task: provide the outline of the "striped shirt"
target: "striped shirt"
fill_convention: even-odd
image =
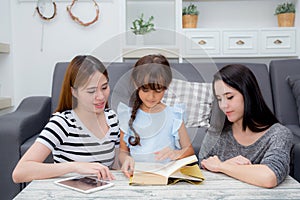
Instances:
[[[54,160],[57,163],[73,161],[80,162],[98,162],[109,167],[113,164],[115,156],[115,148],[120,146],[119,145],[120,140],[119,123],[116,113],[110,109],[105,109],[104,111],[109,129],[105,136],[101,139],[92,134],[83,124],[73,110],[68,110],[60,113],[58,112],[53,114],[49,121],[40,134],[36,141],[37,141],[45,145],[52,151]]]

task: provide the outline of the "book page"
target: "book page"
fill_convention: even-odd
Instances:
[[[164,163],[158,163],[140,162],[136,162],[135,165],[135,170],[134,168],[135,173],[141,172],[145,172],[157,174],[163,176],[165,176],[170,173],[168,172],[169,168],[174,161],[168,163],[162,164]]]
[[[147,172],[157,174],[163,176],[168,177],[174,172],[180,168],[188,164],[199,161],[195,155],[178,160],[169,162],[169,163],[164,164],[162,163],[154,163],[140,162],[136,162],[135,165],[135,171],[138,172]]]

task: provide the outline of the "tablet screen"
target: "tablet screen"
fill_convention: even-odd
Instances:
[[[86,193],[88,193],[99,190],[109,187],[113,185],[112,183],[100,180],[97,179],[97,177],[89,176],[77,176],[79,177],[74,177],[66,179],[61,180],[56,182],[58,184],[73,189]]]

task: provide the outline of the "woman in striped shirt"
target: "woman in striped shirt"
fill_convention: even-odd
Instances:
[[[92,56],[76,56],[70,63],[67,69],[62,87],[59,101],[57,109],[48,122],[33,145],[29,149],[20,160],[14,170],[12,177],[15,183],[28,182],[37,179],[44,179],[63,175],[72,172],[82,174],[94,174],[99,178],[111,180],[115,178],[108,169],[112,166],[115,159],[115,152],[119,145],[119,126],[116,114],[113,110],[109,109],[107,104],[110,91],[108,83],[108,74],[104,65],[96,58]],[[52,151],[54,163],[42,163]]]

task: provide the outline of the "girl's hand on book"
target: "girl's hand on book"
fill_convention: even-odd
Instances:
[[[157,152],[155,152],[156,157],[155,155],[156,160],[164,160],[169,158],[169,159],[173,160],[177,160],[179,158],[178,151],[174,150],[169,147],[167,147]]]
[[[125,160],[122,165],[121,170],[123,171],[124,175],[128,177],[128,178],[132,176],[133,175],[134,167],[134,160],[131,156],[127,156]]]

